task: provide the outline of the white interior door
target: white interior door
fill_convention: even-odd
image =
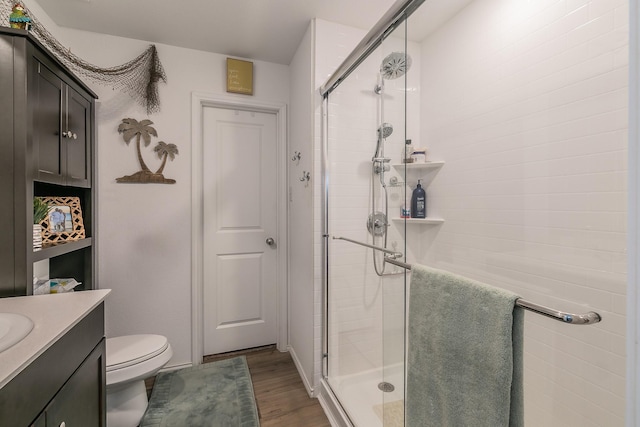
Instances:
[[[203,241],[204,355],[213,354],[275,343],[277,339],[276,311],[277,243],[277,130],[275,114],[210,107],[204,107],[203,112]]]

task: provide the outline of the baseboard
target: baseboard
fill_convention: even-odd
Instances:
[[[323,379],[320,383],[318,395],[318,399],[321,406],[332,427],[354,427],[353,425],[339,403],[325,380]]]
[[[314,398],[316,395],[313,385],[309,383],[309,381],[305,374],[304,370],[296,354],[294,348],[289,345],[287,348],[298,371],[306,390],[310,397]]]

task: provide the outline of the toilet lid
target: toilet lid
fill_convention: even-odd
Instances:
[[[123,368],[143,362],[156,356],[166,350],[168,346],[168,342],[165,336],[144,334],[146,335],[132,335],[109,338],[106,341],[106,371],[110,371]]]

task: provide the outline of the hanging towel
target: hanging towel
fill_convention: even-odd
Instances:
[[[523,309],[514,305],[518,295],[443,271],[413,264],[410,288],[406,412],[406,427],[520,427],[524,426],[523,409],[522,363]]]

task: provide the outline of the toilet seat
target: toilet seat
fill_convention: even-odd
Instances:
[[[153,375],[172,358],[172,350],[165,336],[143,334],[145,335],[133,335],[110,338],[106,339],[106,385],[110,386],[139,379],[143,379]]]
[[[165,336],[144,334],[146,335],[132,335],[109,338],[106,341],[106,368],[107,372],[117,369],[119,369],[139,363],[149,359],[163,352],[169,346],[168,341]]]

